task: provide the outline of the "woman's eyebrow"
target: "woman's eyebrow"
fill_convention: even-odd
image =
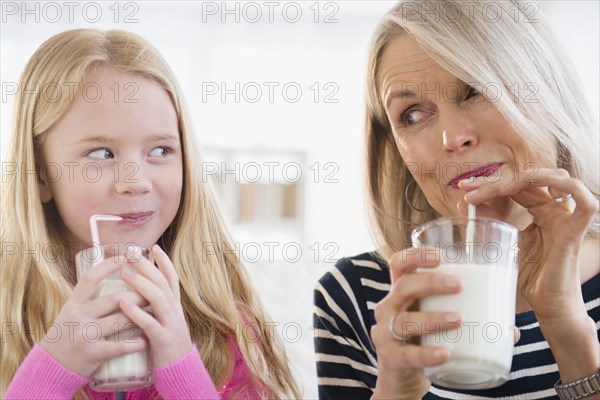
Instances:
[[[397,99],[404,100],[413,98],[417,96],[418,90],[414,90],[419,88],[415,85],[406,85],[411,87],[411,89],[403,89],[391,92],[388,96],[384,106],[388,107],[393,100]],[[450,84],[455,86],[461,89],[471,86],[458,78],[453,81],[446,84],[446,85]],[[423,90],[423,83],[420,88]],[[427,88],[424,89],[427,90]]]
[[[398,99],[404,100],[408,98],[413,98],[416,96],[416,92],[412,90],[409,90],[405,89],[403,90],[395,91],[390,93],[387,97],[387,99],[385,103],[387,108],[393,100]]]

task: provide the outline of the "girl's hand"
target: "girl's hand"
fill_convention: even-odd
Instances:
[[[431,248],[426,252],[423,248],[417,249],[412,248],[396,253],[389,262],[392,286],[388,295],[377,304],[375,311],[376,324],[371,328],[371,336],[377,351],[378,363],[378,376],[376,389],[372,399],[408,399],[423,398],[431,384],[424,374],[423,367],[445,363],[450,357],[449,351],[442,347],[423,347],[409,342],[411,338],[462,325],[462,315],[452,312],[423,312],[415,311],[415,301],[424,296],[460,293],[461,283],[457,277],[436,272],[424,273],[412,273],[418,268],[435,268],[440,262],[439,252],[433,258]],[[392,335],[391,326],[396,335],[407,340],[400,340]]]
[[[581,295],[580,268],[580,250],[586,231],[598,209],[598,201],[581,181],[570,177],[565,170],[559,169],[540,168],[533,177],[526,177],[522,174],[503,176],[496,182],[489,182],[485,177],[476,178],[474,182],[460,181],[459,188],[469,192],[464,196],[467,203],[477,204],[478,214],[500,219],[498,214],[487,205],[481,204],[494,198],[507,196],[528,210],[533,217],[533,222],[523,231],[520,245],[518,290],[533,309],[538,319],[550,322],[556,321],[562,324],[576,316],[587,316]],[[458,206],[466,212],[466,204],[462,203]],[[563,198],[567,201],[557,202],[554,198]]]
[[[130,262],[131,267],[138,273],[132,273],[126,269],[121,269],[121,275],[124,281],[134,290],[141,294],[149,303],[152,310],[152,314],[145,311],[137,305],[127,300],[120,301],[120,306],[125,315],[143,330],[150,344],[153,363],[153,368],[161,368],[173,363],[180,359],[191,350],[193,345],[180,301],[179,280],[174,267],[168,255],[156,244],[151,250],[158,269],[149,261],[142,257],[136,262]]]
[[[125,291],[117,292],[95,299],[94,298],[97,287],[105,278],[121,269],[124,265],[123,260],[116,262],[113,258],[109,258],[85,273],[75,287],[68,301],[64,304],[55,320],[48,328],[46,335],[39,344],[43,348],[56,360],[67,369],[81,376],[89,377],[108,359],[139,351],[147,347],[144,338],[134,338],[119,342],[105,338],[131,326],[131,320],[119,311],[119,301],[124,300],[144,307],[147,303],[139,294],[131,291]]]

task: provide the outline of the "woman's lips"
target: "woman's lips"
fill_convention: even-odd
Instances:
[[[122,218],[122,220],[118,222],[121,225],[141,225],[148,221],[152,217],[154,213],[152,212],[142,212],[138,213],[115,214]]]
[[[477,168],[472,170],[466,173],[464,173],[453,178],[448,184],[450,186],[454,188],[458,188],[459,181],[473,177],[482,177],[480,176],[486,177],[490,176],[500,169],[503,163],[489,163]]]

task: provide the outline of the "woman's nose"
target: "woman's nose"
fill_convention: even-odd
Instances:
[[[448,153],[459,153],[476,146],[478,142],[478,133],[471,116],[468,111],[456,106],[453,104],[444,108],[440,108],[439,124],[438,126],[442,133],[442,143],[444,150]]]
[[[477,145],[477,139],[476,135],[472,133],[468,127],[456,127],[454,128],[447,128],[442,133],[442,142],[444,150],[450,153],[459,153]]]
[[[126,162],[118,166],[118,176],[115,176],[114,186],[117,193],[134,195],[141,194],[151,191],[151,181],[143,168],[139,163],[133,162]]]

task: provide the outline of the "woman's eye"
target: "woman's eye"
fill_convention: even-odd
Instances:
[[[109,150],[105,148],[101,148],[99,149],[95,149],[88,153],[88,156],[92,158],[103,159],[110,159],[114,158],[114,154]]]
[[[404,127],[410,126],[415,124],[419,122],[424,118],[425,118],[426,114],[425,112],[416,110],[409,110],[403,114],[401,118],[401,122]]]
[[[470,86],[468,86],[468,88],[465,100],[467,100],[473,97],[480,95],[479,91],[477,91],[474,87]]]
[[[157,147],[151,150],[150,155],[154,157],[163,157],[171,153],[171,148],[162,146],[158,147]]]

